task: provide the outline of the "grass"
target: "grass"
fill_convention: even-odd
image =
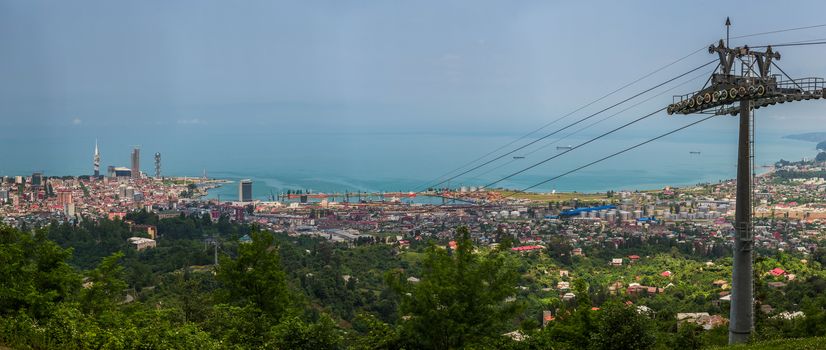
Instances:
[[[411,265],[419,263],[422,259],[424,254],[416,252],[412,252],[406,251],[408,252],[403,252],[401,255],[401,260],[406,262]]]

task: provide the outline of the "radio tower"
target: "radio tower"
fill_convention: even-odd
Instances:
[[[161,156],[160,152],[156,152],[155,157],[154,155],[155,165],[155,178],[160,180],[161,176]]]
[[[718,70],[712,74],[707,85],[700,90],[690,94],[674,97],[674,102],[667,107],[668,114],[687,114],[698,113],[739,116],[739,132],[736,195],[735,232],[733,251],[732,284],[729,333],[729,344],[748,342],[753,329],[753,311],[754,307],[753,280],[752,179],[752,126],[752,110],[780,103],[823,98],[826,94],[826,80],[819,78],[791,79],[774,61],[780,59],[780,54],[772,50],[771,46],[766,46],[764,51],[755,51],[747,46],[731,48],[721,39],[718,44],[709,46],[709,53],[718,55],[720,61]],[[773,65],[784,75],[773,75],[769,72]],[[727,18],[727,36],[730,22]]]
[[[99,177],[100,173],[99,169],[100,165],[100,156],[99,152],[97,139],[96,138],[95,147],[93,161],[93,170],[94,176],[95,178]]]

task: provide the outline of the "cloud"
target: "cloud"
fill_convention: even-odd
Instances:
[[[182,125],[189,125],[200,124],[204,124],[204,121],[201,120],[197,118],[193,118],[191,119],[181,119],[177,120],[177,124]]]
[[[76,117],[72,119],[71,123],[74,125],[78,125],[82,124],[82,120],[79,118]]]

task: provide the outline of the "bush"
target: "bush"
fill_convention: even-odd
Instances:
[[[655,345],[656,339],[651,320],[638,313],[635,307],[616,303],[609,303],[604,305],[597,318],[596,327],[596,331],[591,335],[590,348],[597,350],[645,349],[650,349]]]

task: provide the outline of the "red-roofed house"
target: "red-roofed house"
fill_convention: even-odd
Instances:
[[[540,250],[545,247],[538,245],[532,245],[528,246],[524,246],[510,248],[513,250],[511,251],[529,251]]]
[[[778,276],[785,275],[786,273],[786,271],[780,268],[775,268],[770,271],[770,273],[774,276]]]
[[[555,320],[555,317],[552,315],[550,310],[544,310],[543,313],[543,327],[546,327],[548,323]]]

